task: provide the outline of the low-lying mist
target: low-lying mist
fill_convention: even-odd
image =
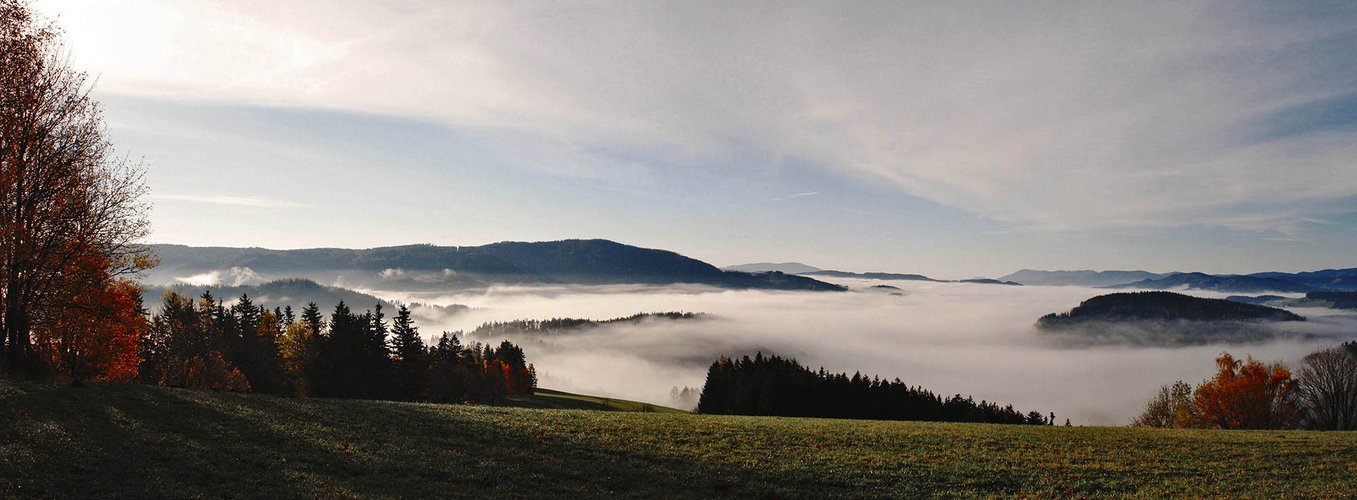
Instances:
[[[1023,411],[1055,412],[1059,421],[1068,418],[1075,424],[1118,425],[1129,423],[1159,386],[1179,379],[1195,384],[1213,374],[1213,359],[1223,351],[1296,366],[1303,356],[1322,346],[1357,337],[1357,316],[1323,309],[1296,309],[1311,321],[1287,324],[1286,329],[1306,334],[1264,342],[1163,347],[1071,343],[1034,327],[1037,318],[1051,312],[1064,311],[1107,290],[1076,287],[1021,287],[975,284],[836,280],[854,290],[849,293],[738,291],[701,287],[588,286],[584,287],[497,287],[475,293],[447,295],[365,290],[383,298],[439,304],[466,304],[472,308],[459,313],[417,318],[427,338],[447,329],[469,331],[484,322],[561,317],[608,319],[642,312],[683,311],[710,313],[707,319],[610,325],[571,334],[512,338],[536,365],[542,387],[668,404],[671,387],[701,387],[709,363],[720,355],[739,356],[759,351],[795,357],[808,366],[894,378],[946,395],[958,393],[1014,406]],[[900,291],[869,288],[881,284],[895,285]],[[502,338],[471,338],[498,343]]]

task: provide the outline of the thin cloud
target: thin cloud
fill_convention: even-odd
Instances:
[[[218,205],[255,208],[312,208],[308,204],[251,197],[199,195],[165,194],[152,194],[147,197],[155,200],[176,201]]]
[[[815,196],[819,194],[818,192],[800,192],[802,193],[797,193],[789,195],[788,197],[793,198],[807,197],[811,196]]]
[[[863,210],[851,208],[840,208],[841,211],[851,213],[863,215],[867,215],[876,216],[881,215],[874,212]]]

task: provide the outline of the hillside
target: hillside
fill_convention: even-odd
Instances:
[[[395,290],[438,290],[480,288],[498,284],[525,285],[564,284],[698,284],[730,288],[837,291],[843,288],[802,276],[774,272],[754,274],[721,270],[709,264],[668,251],[635,247],[606,240],[566,240],[549,242],[505,242],[473,247],[418,245],[364,249],[327,249],[273,250],[256,248],[190,247],[175,245],[155,245],[162,264],[150,273],[150,281],[163,284],[188,279],[218,279],[229,285],[249,284],[247,280],[261,281],[298,277],[350,287]]]
[[[1200,321],[1207,322],[1230,321],[1304,321],[1303,317],[1285,310],[1221,299],[1211,299],[1161,291],[1151,292],[1114,293],[1090,298],[1066,313],[1054,313],[1041,317],[1037,324],[1043,327],[1060,327],[1094,321],[1116,322],[1154,320],[1161,321]]]
[[[1178,289],[1201,290],[1235,293],[1283,292],[1297,293],[1311,291],[1313,287],[1292,281],[1276,278],[1232,275],[1228,276],[1220,276],[1201,273],[1176,273],[1159,279],[1152,279],[1112,286],[1105,288],[1128,288],[1170,290]]]
[[[74,388],[52,383],[14,383],[0,380],[0,497],[15,498],[77,495],[87,497],[451,497],[798,497],[1042,496],[1343,497],[1357,496],[1357,434],[1344,432],[1167,430],[922,423],[553,410],[270,397],[112,384]]]

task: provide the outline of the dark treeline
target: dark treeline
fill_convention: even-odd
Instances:
[[[658,313],[640,313],[625,317],[603,320],[568,318],[556,318],[545,320],[518,320],[499,322],[486,322],[470,332],[471,336],[479,337],[524,334],[554,334],[563,333],[612,324],[639,323],[652,320],[681,320],[700,319],[705,317],[704,313],[681,312],[662,312]]]
[[[957,395],[946,399],[920,387],[910,387],[899,380],[887,381],[875,377],[869,378],[856,373],[852,376],[828,373],[822,368],[817,372],[801,365],[797,360],[759,353],[754,357],[745,356],[739,359],[722,358],[711,365],[697,408],[698,413],[866,419],[1004,423],[1009,424],[1053,424],[1054,416],[1047,417],[1037,412],[1023,414],[1013,408]]]
[[[299,314],[289,307],[269,309],[244,296],[230,306],[206,292],[197,301],[172,292],[165,294],[160,310],[152,317],[150,330],[143,344],[138,378],[144,382],[171,386],[305,396],[447,402],[493,402],[509,395],[530,393],[536,385],[535,371],[519,347],[505,340],[497,347],[475,343],[463,346],[457,336],[445,333],[434,346],[426,346],[405,305],[389,323],[380,306],[358,314],[340,301],[327,318],[315,303],[308,304]]]

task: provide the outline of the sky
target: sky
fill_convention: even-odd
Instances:
[[[674,251],[719,265],[788,260],[840,270],[915,272],[943,278],[998,276],[1023,268],[1189,270],[1222,273],[1357,267],[1357,13],[1353,2],[651,2],[123,0],[40,0],[34,5],[64,29],[73,64],[98,78],[93,95],[103,104],[109,138],[120,152],[144,162],[151,191],[153,242],[278,248],[365,247],[419,243],[468,245],[595,237]]]

